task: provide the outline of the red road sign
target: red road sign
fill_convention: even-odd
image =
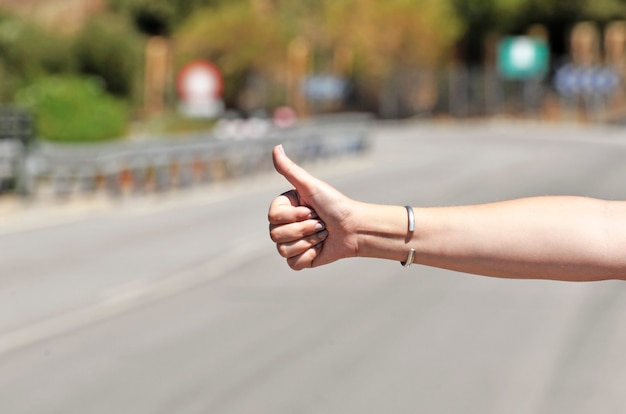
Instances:
[[[177,89],[181,100],[191,104],[196,104],[215,100],[220,98],[223,91],[223,78],[221,73],[217,67],[211,62],[204,60],[198,60],[189,63],[182,68],[177,77]]]

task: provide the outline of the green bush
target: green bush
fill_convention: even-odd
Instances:
[[[93,79],[73,76],[55,77],[46,77],[20,90],[16,95],[16,102],[32,110],[35,115],[38,135],[43,139],[57,142],[80,143],[96,142],[122,137],[126,129],[128,117],[128,110],[126,104],[106,93],[100,83]]]

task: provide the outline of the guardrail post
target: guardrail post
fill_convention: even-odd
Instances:
[[[87,165],[81,165],[78,170],[77,178],[79,182],[79,190],[84,192],[88,192],[90,193],[95,191],[97,186],[96,179],[96,175],[97,175],[95,167]]]
[[[53,176],[54,188],[54,192],[56,196],[61,197],[65,197],[69,196],[72,192],[72,188],[73,180],[72,172],[67,168],[61,167],[57,167],[54,171]]]
[[[193,183],[194,179],[193,162],[193,158],[189,154],[185,154],[178,157],[177,168],[178,166],[177,176],[178,186],[181,188],[185,188],[190,187]]]
[[[121,195],[121,180],[120,173],[121,171],[118,159],[112,157],[105,161],[104,168],[104,175],[105,187],[108,194],[112,196],[117,197]]]
[[[156,159],[154,166],[154,187],[155,191],[160,192],[166,191],[170,186],[171,181],[170,172],[170,166],[168,161],[165,157],[161,156]]]
[[[132,192],[135,194],[141,194],[145,192],[147,188],[148,176],[148,166],[146,160],[143,158],[139,157],[132,160],[129,167],[132,183]]]

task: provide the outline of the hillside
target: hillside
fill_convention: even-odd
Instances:
[[[102,11],[106,8],[106,0],[101,0],[0,0],[0,9],[5,9],[15,13],[25,18],[34,20],[44,25],[65,31],[73,31],[77,29],[95,13]]]

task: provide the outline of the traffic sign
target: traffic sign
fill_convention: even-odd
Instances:
[[[221,96],[223,91],[223,80],[222,75],[218,68],[212,63],[204,60],[196,60],[185,65],[178,74],[177,81],[177,88],[179,96],[181,100],[181,110],[189,116],[196,117],[213,117],[220,113],[223,109],[223,104],[221,100]]]
[[[316,101],[325,102],[339,101],[345,98],[349,89],[348,83],[346,79],[340,76],[323,74],[314,74],[305,79],[303,86],[304,92],[308,98]]]
[[[565,96],[578,95],[610,95],[615,91],[619,84],[619,76],[614,69],[604,66],[583,67],[571,64],[567,64],[560,68],[556,73],[554,81],[555,87],[560,94]]]
[[[509,79],[525,80],[541,78],[545,76],[548,71],[549,59],[549,48],[545,41],[536,38],[524,36],[516,36],[514,37],[507,37],[500,41],[497,54],[498,60],[498,68],[502,76]]]

